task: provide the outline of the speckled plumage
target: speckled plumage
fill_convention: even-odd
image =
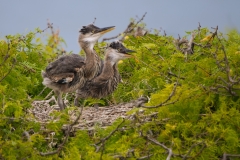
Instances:
[[[131,57],[128,53],[133,51],[127,49],[119,42],[113,42],[106,51],[103,69],[100,75],[92,79],[87,81],[84,86],[76,91],[75,105],[79,105],[78,104],[77,100],[80,98],[86,98],[90,97],[95,98],[102,98],[112,93],[116,89],[118,84],[121,80],[121,77],[119,73],[117,68],[117,64],[119,60]]]
[[[84,86],[76,91],[77,97],[82,98],[90,98],[88,97],[97,98],[102,98],[107,96],[112,93],[116,89],[118,84],[121,80],[121,77],[117,69],[116,63],[113,67],[110,63],[108,64],[103,64],[113,68],[110,70],[105,74],[101,74],[95,78],[86,82]]]
[[[84,26],[80,31],[79,40],[78,40],[81,47],[86,53],[86,57],[81,57],[80,55],[74,54],[61,57],[55,61],[51,63],[46,67],[45,71],[42,72],[43,82],[44,85],[54,90],[54,91],[58,97],[58,104],[60,109],[64,109],[65,105],[62,99],[62,94],[64,93],[73,92],[79,88],[83,87],[86,81],[93,78],[98,74],[101,69],[102,63],[93,48],[98,39],[105,33],[109,31],[113,30],[114,27],[99,28],[91,24],[92,25]]]

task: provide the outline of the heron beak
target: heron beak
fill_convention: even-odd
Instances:
[[[132,53],[137,51],[126,49],[125,52],[128,53]]]
[[[115,29],[115,26],[109,26],[111,27],[106,27],[98,29],[96,33],[100,33],[102,35]]]
[[[129,58],[133,57],[134,56],[129,54],[129,53],[133,53],[137,51],[126,49],[125,50],[125,55],[124,56],[128,58]]]

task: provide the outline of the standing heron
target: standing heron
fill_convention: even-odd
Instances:
[[[86,57],[79,56],[81,55],[74,54],[63,56],[51,63],[46,67],[45,71],[42,72],[43,81],[42,83],[49,88],[53,89],[57,97],[57,103],[62,111],[66,106],[62,99],[62,94],[75,91],[76,89],[80,88],[84,85],[87,80],[91,79],[97,75],[100,71],[102,63],[100,59],[93,48],[98,39],[104,34],[114,29],[114,26],[109,27],[99,28],[92,24],[85,26],[81,29],[78,41],[81,47],[85,51]]]
[[[103,67],[102,71],[99,76],[87,81],[84,86],[76,91],[76,96],[75,101],[78,101],[79,98],[86,98],[90,97],[95,98],[101,98],[106,96],[110,94],[116,89],[118,84],[121,80],[121,77],[118,71],[117,65],[119,60],[120,60],[132,57],[129,53],[134,52],[134,51],[128,49],[123,46],[122,43],[118,42],[112,42],[105,52],[104,66]]]

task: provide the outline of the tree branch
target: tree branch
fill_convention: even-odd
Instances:
[[[187,39],[183,38],[181,39],[180,35],[179,38],[174,40],[174,43],[177,49],[178,50],[182,52],[184,55],[185,53],[186,61],[187,59],[187,55],[189,54],[193,54],[194,52],[194,47],[195,43],[193,42],[196,34],[195,32],[192,32],[191,37],[189,41]],[[180,46],[184,45],[183,46],[183,47]]]
[[[193,148],[201,144],[205,144],[204,145],[206,144],[203,142],[198,142],[200,143],[193,144],[190,148],[188,152],[183,156],[182,160],[183,160],[187,159],[189,154],[191,153]]]
[[[240,157],[240,154],[228,154],[224,153],[223,156],[222,160],[227,160],[227,157]]]
[[[125,119],[123,119],[121,123],[111,132],[110,133],[110,134],[106,136],[106,137],[102,139],[98,142],[94,144],[94,145],[96,149],[95,153],[96,152],[98,152],[104,145],[107,140],[117,131],[118,131],[119,127],[125,122]],[[99,146],[97,145],[102,144]]]
[[[150,155],[144,156],[137,158],[137,160],[141,160],[148,159],[152,156],[154,155],[152,154],[148,154]]]
[[[135,25],[133,22],[130,22],[126,29],[125,30],[121,35],[121,33],[115,36],[108,38],[103,38],[102,42],[113,39],[117,38],[122,35],[123,35],[121,39],[118,41],[123,41],[125,36],[127,35],[125,34],[131,33],[129,32],[133,31],[134,28],[143,20],[147,13],[146,11],[145,13],[142,17],[142,18],[137,21]]]
[[[200,37],[201,30],[201,26],[199,21],[198,23],[199,24],[198,29],[198,36]]]
[[[168,156],[167,156],[166,160],[170,160],[173,155],[172,149],[170,148],[169,148],[163,144],[159,142],[155,139],[153,138],[148,137],[150,136],[144,136],[142,135],[144,138],[157,145],[162,147],[163,148],[168,152]]]
[[[178,99],[174,101],[170,102],[167,102],[171,100],[171,99],[174,95],[176,91],[176,89],[178,85],[178,80],[174,85],[172,92],[170,94],[167,99],[163,102],[156,106],[146,106],[142,105],[141,107],[146,108],[157,108],[168,105],[176,103],[178,100]]]
[[[70,132],[72,129],[74,125],[76,125],[80,118],[82,114],[83,110],[83,106],[82,105],[81,110],[78,116],[73,123],[71,123],[68,127],[68,128],[66,132],[66,136],[65,136],[63,141],[59,146],[57,150],[50,152],[45,152],[47,153],[40,152],[39,154],[42,156],[46,156],[55,154],[59,154],[63,148],[67,141],[69,137],[70,133]]]

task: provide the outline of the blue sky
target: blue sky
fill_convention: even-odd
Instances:
[[[116,26],[116,29],[106,34],[104,37],[109,37],[114,36],[125,30],[130,21],[131,18],[141,17],[146,11],[147,14],[143,21],[147,24],[147,29],[164,29],[168,35],[176,36],[179,34],[184,37],[185,31],[190,31],[198,27],[198,22],[200,22],[202,27],[212,27],[219,26],[220,31],[224,32],[228,29],[235,28],[240,32],[240,0],[234,0],[169,0],[110,0],[84,0],[73,1],[59,0],[55,1],[51,0],[40,0],[42,1],[26,0],[17,1],[11,0],[0,0],[0,17],[1,21],[0,26],[0,38],[3,38],[5,35],[18,33],[25,34],[29,31],[31,31],[38,27],[42,29],[46,28],[47,20],[48,19],[53,23],[54,27],[60,29],[60,36],[66,41],[67,45],[64,49],[77,53],[81,50],[77,41],[80,27],[92,23],[95,17],[97,18],[95,25],[101,27]]]

